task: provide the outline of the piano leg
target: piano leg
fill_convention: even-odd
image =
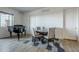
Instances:
[[[10,32],[10,37],[12,37],[12,32]]]
[[[21,36],[23,36],[23,33],[21,33]]]
[[[17,33],[18,39],[18,41],[20,37],[20,33]]]
[[[26,37],[26,31],[24,31],[25,35]]]

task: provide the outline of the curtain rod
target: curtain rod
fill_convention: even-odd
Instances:
[[[15,15],[13,14],[2,11],[0,11],[0,13],[10,14],[11,15]]]

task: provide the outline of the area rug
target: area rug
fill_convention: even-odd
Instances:
[[[50,44],[52,47],[52,49],[48,49],[49,52],[65,52],[64,48],[60,46],[60,44],[56,42],[57,43],[50,43]],[[36,47],[37,48],[42,48],[47,49],[48,44],[47,43],[43,44],[39,41],[40,42],[35,45],[33,44],[35,43],[31,41],[33,40],[27,40],[23,42],[25,43],[23,44],[31,45]]]
[[[31,41],[27,40],[24,42],[26,44],[30,42]]]
[[[58,44],[60,43],[55,42],[54,45],[55,46],[57,47],[57,51],[60,52],[65,52],[65,50]]]

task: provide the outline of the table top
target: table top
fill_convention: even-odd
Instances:
[[[35,31],[41,35],[47,35],[49,33],[46,31]]]

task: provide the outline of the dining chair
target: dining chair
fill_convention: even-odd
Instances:
[[[45,30],[47,28],[43,27],[42,26],[42,30]]]
[[[48,29],[48,33],[47,37],[49,42],[53,41],[53,40],[55,37],[55,28],[50,28]]]
[[[58,39],[60,41],[64,39],[64,32],[63,28],[55,28],[55,38],[56,38],[55,41],[58,41],[56,39]]]
[[[36,32],[35,28],[33,28],[32,35],[35,37],[39,37],[40,36],[39,33]]]
[[[52,50],[52,46],[51,46],[50,42],[53,42],[53,44],[58,43],[60,46],[61,39],[63,39],[63,28],[49,28],[48,33],[48,37],[47,35],[48,42],[47,49]]]
[[[36,26],[37,30],[41,30],[41,27],[37,27]]]
[[[64,35],[63,28],[49,28],[48,32],[48,36],[47,37],[50,42],[50,39],[63,39],[64,37]]]
[[[39,42],[42,37],[42,35],[38,35],[40,34],[36,32],[35,28],[33,28],[32,37],[32,43],[33,41],[35,46],[39,44]]]
[[[38,42],[39,40],[34,28],[32,30],[32,42],[34,42],[34,46],[36,46],[40,43]]]
[[[47,31],[47,28],[46,27],[42,27],[42,31],[45,31],[43,32]]]
[[[55,28],[49,28],[48,31],[47,39],[48,41],[47,49],[50,50],[52,50],[52,46],[54,42],[55,36]],[[53,42],[52,45],[49,43]]]

